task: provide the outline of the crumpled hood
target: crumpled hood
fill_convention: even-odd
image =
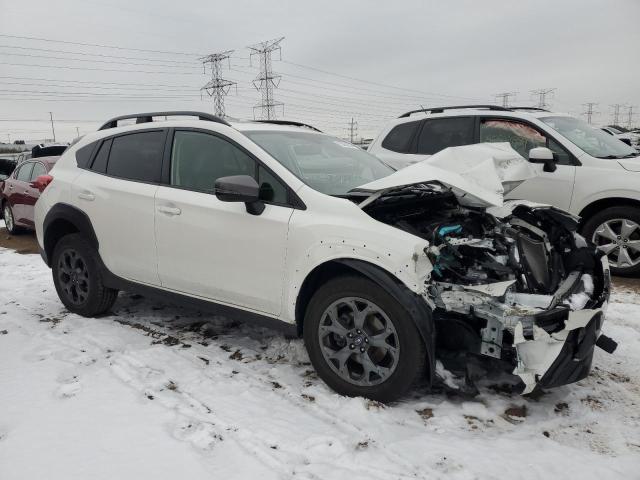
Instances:
[[[502,206],[504,194],[509,192],[523,181],[537,175],[536,169],[513,149],[508,142],[503,143],[487,143],[448,148],[437,153],[424,160],[397,171],[390,175],[358,187],[353,191],[363,191],[380,194],[395,188],[436,181],[451,189],[461,205],[481,207]]]

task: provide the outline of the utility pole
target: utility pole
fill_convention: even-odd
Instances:
[[[634,106],[628,106],[627,109],[627,128],[629,131],[632,127],[633,117],[635,115],[633,112]]]
[[[76,127],[77,138],[81,137],[80,136],[79,131],[79,127],[76,126],[75,129]]]
[[[260,66],[260,72],[253,82],[254,87],[262,93],[262,102],[258,105],[254,106],[254,119],[255,117],[255,108],[261,108],[261,119],[271,120],[276,118],[275,111],[275,106],[282,106],[284,112],[284,103],[275,101],[273,94],[274,88],[278,88],[281,76],[273,73],[272,68],[272,52],[277,51],[281,54],[281,48],[280,43],[285,37],[281,37],[276,39],[266,41],[247,47],[252,51],[250,55],[250,62],[254,55],[258,55]]]
[[[50,113],[51,126],[52,128],[53,140],[54,144],[56,141],[54,125],[52,114],[52,112],[48,112]]]
[[[350,143],[354,144],[356,139],[358,128],[358,123],[354,121],[354,118],[352,117],[350,122],[348,123],[349,127],[349,137]]]
[[[509,108],[509,100],[511,97],[515,97],[517,92],[505,92],[496,94],[495,95],[497,101],[501,100],[502,106],[505,108]]]
[[[538,102],[537,107],[542,109],[546,109],[550,104],[546,100],[547,96],[553,93],[557,88],[544,88],[542,89],[532,90],[531,93],[538,96]]]
[[[612,105],[613,109],[613,113],[613,125],[619,126],[620,115],[620,111],[624,104],[616,104]]]
[[[201,58],[205,72],[207,63],[211,65],[211,80],[204,86],[201,89],[214,99],[214,114],[224,118],[225,114],[224,98],[228,93],[231,86],[236,85],[236,82],[224,79],[222,76],[222,61],[229,59],[233,50],[229,50],[223,52],[211,54]]]
[[[599,104],[592,102],[588,102],[590,103],[583,104],[586,108],[587,110],[582,114],[587,116],[587,121],[590,125],[592,122],[592,116],[595,114],[600,113],[593,110],[593,107],[598,105]]]

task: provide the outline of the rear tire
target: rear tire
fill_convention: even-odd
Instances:
[[[97,250],[80,234],[71,234],[64,237],[56,244],[52,258],[52,271],[55,288],[60,299],[67,309],[82,316],[91,317],[104,313],[112,307],[118,295],[118,291],[104,286],[101,268],[101,264]]]
[[[403,396],[425,373],[426,349],[420,333],[409,314],[398,301],[377,284],[370,280],[359,276],[344,276],[330,280],[319,288],[310,300],[304,319],[304,341],[312,363],[320,378],[337,393],[348,396],[361,396],[382,402],[391,402]]]
[[[582,233],[587,240],[593,242],[599,249],[607,254],[612,274],[622,276],[635,276],[640,274],[640,208],[632,206],[617,206],[605,209],[595,214],[586,221],[582,229]]]

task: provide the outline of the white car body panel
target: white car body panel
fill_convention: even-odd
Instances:
[[[194,295],[231,305],[242,306],[264,313],[276,316],[280,315],[286,257],[288,227],[293,208],[268,205],[260,216],[248,215],[244,203],[232,203],[219,201],[215,195],[161,186],[157,190],[155,214],[155,237],[157,245],[157,267],[162,286],[171,290]],[[170,209],[163,213],[163,207],[168,207],[179,214],[173,213]]]

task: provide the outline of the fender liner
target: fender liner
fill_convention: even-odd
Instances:
[[[388,272],[377,266],[360,260],[344,258],[334,260],[358,272],[381,286],[405,308],[409,314],[424,341],[427,352],[428,374],[429,383],[432,384],[434,377],[436,364],[435,355],[435,325],[431,309],[422,297],[410,290],[396,278]]]
[[[94,246],[99,252],[99,243],[90,219],[85,212],[71,205],[64,203],[57,203],[48,211],[43,222],[43,241],[44,249],[41,249],[41,255],[46,264],[50,267],[51,257],[57,241],[67,232],[64,229],[60,230],[63,225],[71,224],[78,232],[83,234],[93,247]]]

